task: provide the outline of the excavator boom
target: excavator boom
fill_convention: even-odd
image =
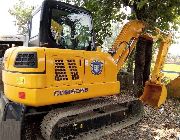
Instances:
[[[135,46],[139,36],[141,35],[145,27],[145,23],[141,22],[143,21],[135,20],[131,20],[133,21],[129,21],[126,25],[124,25],[120,33],[117,37],[115,41],[112,46],[112,49],[115,50],[115,55],[114,53],[113,58],[116,64],[117,64],[118,72],[121,69],[129,54],[131,53]]]
[[[112,48],[114,51],[113,59],[117,65],[118,71],[122,68],[125,61],[129,54],[131,53],[135,46],[139,36],[141,35],[150,38],[155,41],[156,40],[160,39],[161,40],[159,49],[154,68],[152,72],[150,80],[146,82],[143,95],[140,98],[142,101],[153,106],[158,107],[165,102],[167,95],[167,90],[164,84],[160,82],[163,75],[161,72],[168,50],[169,47],[171,43],[171,34],[168,34],[161,31],[157,28],[155,28],[156,36],[153,36],[147,33],[143,33],[143,31],[146,27],[145,23],[142,22],[137,20],[133,20],[128,23],[123,27],[121,32],[117,37],[113,45],[112,44]]]

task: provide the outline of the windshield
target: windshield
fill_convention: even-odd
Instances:
[[[85,13],[81,12],[79,12],[79,13],[68,10],[69,11],[66,10],[52,9],[51,22],[50,36],[56,43],[60,48],[72,49],[83,50],[92,50],[93,46],[92,35],[92,26],[91,22],[92,22],[91,16]]]

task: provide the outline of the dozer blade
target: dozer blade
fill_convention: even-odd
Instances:
[[[154,84],[147,82],[145,86],[143,95],[140,97],[141,101],[154,107],[160,107],[160,105],[161,105],[165,102],[167,95],[167,90],[164,84]]]

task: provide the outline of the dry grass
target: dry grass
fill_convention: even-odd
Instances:
[[[180,74],[180,65],[174,64],[165,64],[163,68],[164,71],[170,71],[179,72]],[[178,73],[164,72],[163,71],[164,76],[170,78],[172,80],[179,76],[179,74]],[[153,70],[154,64],[153,62],[151,67]]]

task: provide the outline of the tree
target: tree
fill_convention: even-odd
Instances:
[[[107,36],[111,36],[112,35],[111,28],[111,22],[116,21],[122,21],[126,18],[126,14],[123,12],[121,12],[120,14],[119,9],[123,7],[123,6],[121,3],[117,2],[113,2],[110,0],[84,0],[86,1],[78,0],[74,0],[75,5],[83,7],[91,11],[93,18],[94,27],[94,31],[96,34],[96,45],[97,43],[100,47],[102,45],[104,40]]]
[[[16,20],[16,24],[18,27],[18,32],[24,35],[28,32],[28,22],[31,16],[31,14],[34,8],[33,6],[28,6],[25,4],[25,0],[19,0],[13,7],[12,9],[9,9],[9,13],[14,16],[15,16]]]
[[[177,29],[178,24],[180,23],[178,19],[179,17],[180,11],[180,7],[177,5],[180,5],[180,1],[176,0],[163,0],[165,1],[157,0],[123,0],[123,1],[126,6],[130,6],[133,10],[132,15],[134,14],[137,19],[140,20],[144,21],[150,25],[149,28],[153,30],[153,27],[157,27],[163,30],[167,31],[172,28]],[[135,84],[139,86],[140,88],[140,93],[142,93],[141,91],[143,86],[148,79],[149,77],[150,71],[150,67],[152,55],[152,50],[153,42],[149,40],[145,40],[141,37],[138,41],[136,48],[135,61],[135,68],[134,72]]]
[[[164,29],[168,30],[170,25],[169,23],[171,23],[172,27],[177,28],[177,26],[180,21],[178,17],[180,9],[178,5],[180,5],[180,4],[179,0],[124,0],[121,1],[117,0],[64,0],[60,0],[65,2],[74,4],[85,8],[92,12],[94,24],[94,29],[95,31],[98,44],[102,45],[104,39],[107,35],[111,35],[111,22],[118,21],[120,22],[127,18],[130,19],[137,19],[142,20],[146,22],[153,27],[159,27],[159,28],[164,30]],[[33,8],[33,6],[29,6],[25,5],[25,0],[19,0],[14,6],[13,8],[9,10],[10,14],[16,17],[18,27],[19,27],[20,31],[26,30],[24,29],[27,28],[27,22],[31,15]],[[128,6],[132,8],[132,13],[130,16],[125,14],[122,10],[120,13],[120,8],[123,8]]]

